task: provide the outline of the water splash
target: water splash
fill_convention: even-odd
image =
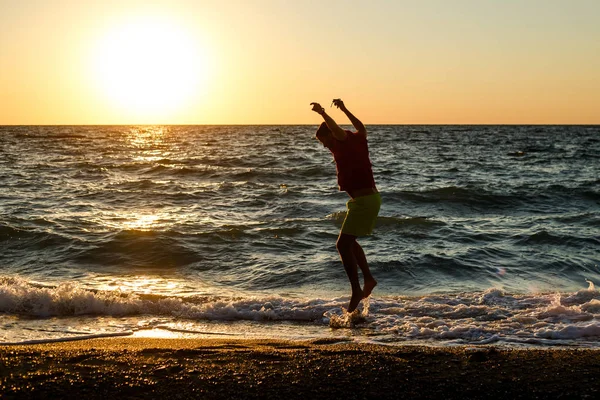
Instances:
[[[595,287],[594,283],[590,280],[586,280],[586,281],[589,285],[588,289],[586,290],[590,291],[594,291],[596,290]]]
[[[325,313],[325,320],[328,320],[329,327],[334,329],[349,328],[354,328],[358,324],[365,323],[369,314],[370,302],[370,297],[362,301],[363,305],[362,311],[359,307],[350,313],[343,306],[341,309],[342,313],[338,314],[331,312]]]

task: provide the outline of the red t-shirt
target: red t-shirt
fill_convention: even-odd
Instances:
[[[346,131],[347,134],[346,139],[341,141],[334,138],[334,143],[331,151],[334,157],[336,164],[338,183],[340,190],[349,192],[361,189],[372,188],[376,188],[372,170],[372,165],[369,158],[368,145],[366,136],[354,132]]]

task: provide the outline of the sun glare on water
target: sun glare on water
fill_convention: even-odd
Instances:
[[[104,34],[94,50],[93,62],[94,78],[97,88],[111,105],[127,116],[138,120],[162,118],[167,117],[187,106],[193,97],[199,94],[203,83],[207,78],[206,57],[197,38],[180,24],[156,17],[132,18],[121,22]]]

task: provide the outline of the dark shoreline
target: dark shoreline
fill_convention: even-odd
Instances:
[[[415,346],[394,347],[329,341],[295,342],[268,340],[175,339],[110,338],[23,346],[0,346],[0,399],[55,399],[80,396],[84,399],[104,399],[112,395],[122,398],[177,399],[345,399],[488,399],[492,398],[515,399],[597,398],[600,394],[600,351],[585,349],[503,349],[492,347],[471,347],[435,348]]]

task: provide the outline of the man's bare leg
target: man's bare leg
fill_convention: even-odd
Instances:
[[[377,282],[372,275],[370,271],[368,263],[364,252],[362,248],[358,242],[354,241],[353,251],[357,264],[360,268],[362,272],[364,280],[363,293],[363,298],[368,298],[377,284]]]
[[[353,249],[356,242],[356,237],[348,234],[341,233],[336,244],[342,262],[351,284],[352,294],[348,309],[349,313],[353,312],[357,307],[364,295],[359,283],[357,261]]]

